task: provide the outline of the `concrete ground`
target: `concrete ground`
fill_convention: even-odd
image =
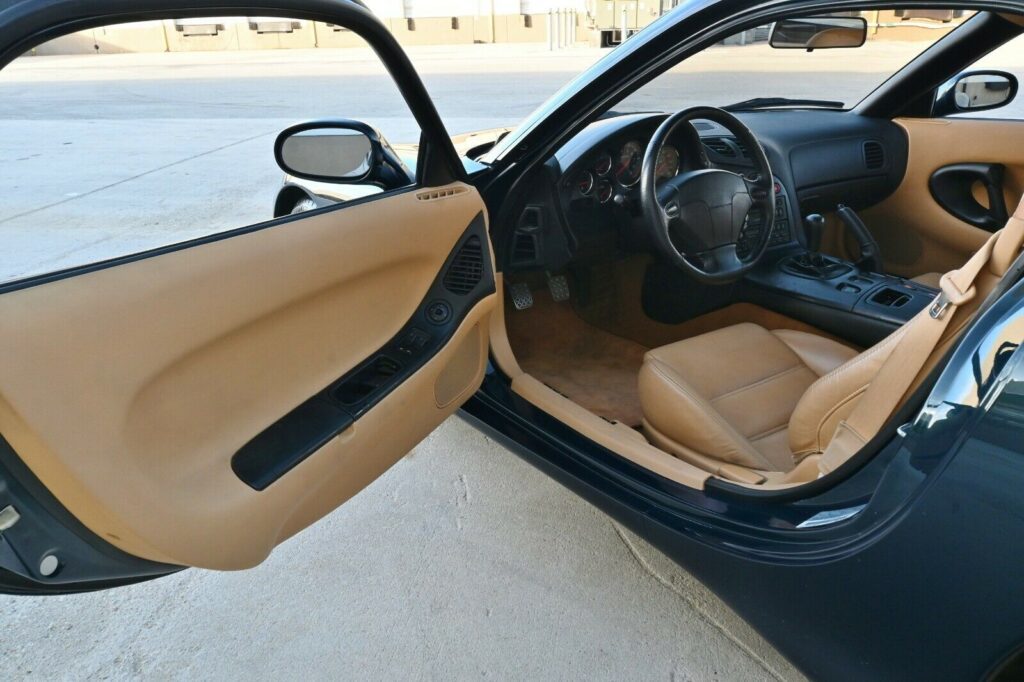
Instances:
[[[327,518],[280,546],[262,566],[239,574],[192,570],[153,582],[89,595],[44,598],[0,597],[5,635],[0,642],[0,679],[122,679],[139,677],[185,679],[290,678],[335,679],[794,680],[800,676],[712,594],[652,548],[465,423],[453,417],[373,485]]]
[[[336,678],[799,679],[799,674],[708,591],[644,543],[464,423],[453,418],[365,492],[313,527],[282,545],[262,567],[242,573],[187,572],[157,581],[97,594],[50,598],[0,598],[4,636],[0,642],[0,678],[225,678],[242,676]],[[280,176],[270,153],[275,133],[294,120],[340,116],[368,120],[396,142],[414,138],[415,130],[400,99],[369,53],[358,50],[218,54],[130,55],[25,58],[0,74],[0,281],[123,254],[269,218]],[[417,49],[410,51],[452,133],[514,123],[605,52],[580,49],[551,54],[536,45]],[[760,95],[827,96],[854,101],[886,76],[886,64],[907,60],[920,46],[890,45],[852,62],[824,52],[794,79],[786,79],[781,55],[762,48],[722,48],[648,86],[620,108],[671,109],[698,103],[719,104]]]

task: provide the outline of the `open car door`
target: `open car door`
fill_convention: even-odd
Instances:
[[[28,0],[0,13],[0,66],[57,34],[126,21],[226,14],[294,16],[344,26],[369,41],[392,74],[423,132],[415,184],[371,197],[121,258],[0,285],[0,591],[61,592],[101,588],[173,572],[185,566],[239,570],[262,562],[276,545],[333,510],[383,473],[472,395],[482,381],[488,357],[488,317],[497,302],[484,203],[465,175],[445,130],[407,58],[381,23],[355,3],[326,0],[275,0],[256,9],[236,0]]]

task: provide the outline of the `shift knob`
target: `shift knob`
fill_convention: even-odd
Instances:
[[[804,219],[807,241],[807,247],[810,252],[815,253],[819,253],[825,226],[825,218],[820,214],[815,213],[807,215]]]

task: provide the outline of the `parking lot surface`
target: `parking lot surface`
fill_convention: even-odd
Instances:
[[[264,565],[239,574],[191,570],[157,581],[96,594],[47,598],[0,597],[5,634],[0,645],[0,678],[205,678],[263,677],[448,679],[455,678],[716,680],[799,679],[798,673],[707,590],[643,542],[467,425],[452,418],[380,480],[332,515],[279,547]],[[414,140],[416,130],[370,53],[358,50],[267,53],[79,56],[22,59],[0,75],[0,121],[5,141],[0,158],[0,281],[114,256],[268,218],[281,177],[270,152],[275,134],[290,122],[322,116],[369,120],[395,142]],[[512,58],[508,47],[417,48],[412,55],[451,132],[513,124],[605,51],[580,49],[551,54],[534,45]],[[644,96],[657,108],[730,101],[734,92],[752,87],[759,75],[732,70],[726,48],[717,69],[680,94],[670,81]],[[826,71],[800,74],[808,96],[831,76]],[[863,82],[881,77],[865,64]]]

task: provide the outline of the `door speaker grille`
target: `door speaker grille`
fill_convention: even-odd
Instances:
[[[449,292],[459,295],[465,295],[472,291],[482,278],[484,269],[482,244],[478,236],[472,236],[461,247],[445,274],[443,281],[444,286]]]

